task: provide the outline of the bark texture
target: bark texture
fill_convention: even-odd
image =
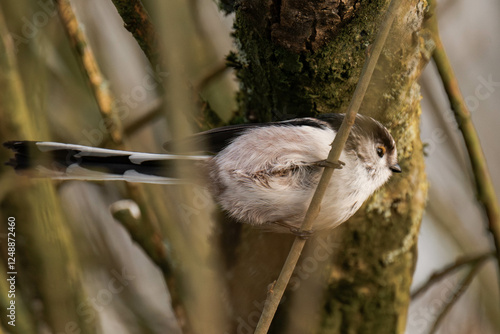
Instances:
[[[409,301],[409,290],[416,261],[416,242],[427,192],[421,141],[419,136],[420,90],[416,81],[428,60],[431,46],[423,36],[422,25],[427,3],[423,0],[410,0],[402,5],[376,69],[360,112],[378,119],[390,130],[397,143],[400,162],[403,172],[370,198],[355,216],[335,231],[312,240],[289,287],[296,293],[289,293],[279,309],[271,330],[278,333],[321,333],[403,333]],[[266,121],[314,115],[329,112],[345,112],[356,85],[366,57],[389,2],[385,0],[369,1],[341,1],[243,0],[236,9],[235,37],[240,51],[230,59],[238,69],[237,75],[242,84],[239,96],[240,108],[250,121]],[[285,235],[265,234],[243,226],[239,234],[240,241],[231,252],[232,256],[228,264],[235,331],[239,333],[251,332],[257,322],[266,294],[266,286],[276,279],[293,238]],[[322,277],[326,277],[326,295],[321,288]],[[333,260],[321,254],[333,253]]]

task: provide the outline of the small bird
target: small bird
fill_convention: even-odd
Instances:
[[[133,182],[168,184],[178,184],[186,181],[175,177],[173,164],[188,164],[203,172],[206,177],[205,184],[218,204],[232,217],[241,222],[264,227],[270,227],[279,232],[299,230],[324,167],[331,166],[326,161],[331,145],[344,118],[345,114],[324,114],[316,118],[299,118],[277,122],[226,126],[199,133],[183,139],[179,143],[192,147],[204,147],[204,155],[199,152],[157,154],[113,150],[52,142],[10,141],[3,144],[15,152],[15,157],[6,163],[20,172],[28,172],[31,176],[67,180],[122,180]],[[313,230],[332,229],[351,217],[371,194],[389,180],[392,174],[401,172],[397,156],[396,144],[392,136],[382,124],[368,116],[358,115],[340,157],[340,161],[332,166],[339,169],[335,172],[327,188],[318,217],[313,225]],[[166,150],[172,152],[178,141],[165,143]]]

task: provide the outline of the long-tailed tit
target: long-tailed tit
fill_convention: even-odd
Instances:
[[[19,171],[30,171],[36,176],[58,179],[101,180],[123,180],[133,182],[176,184],[183,181],[176,178],[172,166],[173,162],[193,164],[207,176],[207,185],[214,198],[229,215],[241,222],[262,226],[278,226],[299,227],[304,217],[323,169],[332,142],[344,118],[344,114],[326,114],[316,118],[301,118],[272,123],[235,125],[218,128],[190,136],[182,141],[192,146],[202,145],[210,155],[155,154],[113,150],[50,142],[15,141],[5,142],[5,146],[15,151],[15,158],[7,163]],[[393,172],[402,172],[398,162],[395,141],[384,126],[370,117],[358,115],[340,158],[339,165],[330,182],[323,200],[321,210],[313,226],[314,230],[333,228],[344,222],[356,212],[367,198],[390,178]],[[167,143],[165,147],[169,150],[173,143]]]

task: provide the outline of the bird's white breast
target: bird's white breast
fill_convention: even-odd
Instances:
[[[257,225],[275,222],[280,222],[299,227],[304,218],[323,168],[314,167],[297,172],[297,168],[291,168],[297,164],[310,165],[315,162],[326,159],[336,134],[331,128],[319,128],[308,126],[271,126],[252,129],[240,136],[213,159],[211,179],[218,183],[215,196],[222,207],[235,218],[241,221]],[[378,188],[368,174],[364,165],[353,152],[347,153],[343,151],[340,158],[345,164],[343,168],[335,171],[324,197],[320,213],[313,226],[314,229],[334,228],[352,216],[369,196]],[[295,172],[273,174],[273,171],[287,170],[287,168]]]
[[[267,178],[262,174],[271,171],[287,170],[297,163],[307,164],[326,159],[332,142],[335,136],[334,131],[328,128],[324,129],[307,126],[278,126],[252,129],[238,138],[214,158],[215,169],[217,174],[216,178],[222,185],[222,190],[216,196],[222,207],[237,219],[259,225],[270,222],[279,221],[298,225],[303,218],[311,199],[319,174],[316,175],[315,180],[308,180],[310,185],[305,185],[299,174],[296,179],[294,174],[275,176]]]

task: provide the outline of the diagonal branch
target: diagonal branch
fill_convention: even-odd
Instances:
[[[63,24],[72,45],[78,56],[77,59],[84,70],[84,74],[89,82],[91,88],[95,97],[99,110],[103,118],[106,129],[110,135],[113,143],[118,146],[122,145],[123,140],[122,131],[122,125],[113,106],[114,97],[108,84],[98,65],[97,61],[93,52],[88,43],[87,38],[80,26],[69,0],[55,0],[59,16]]]
[[[466,276],[459,284],[452,297],[450,301],[445,305],[436,319],[429,333],[430,334],[434,334],[438,329],[442,321],[463,294],[471,284],[474,278],[478,273],[485,261],[479,261],[475,263]]]
[[[424,284],[411,294],[411,298],[415,299],[419,297],[424,293],[435,283],[458,270],[467,265],[472,265],[474,266],[487,260],[490,258],[495,256],[497,254],[494,252],[489,252],[474,256],[468,256],[457,259],[455,262],[438,271],[433,273],[429,279]]]
[[[452,108],[466,145],[475,179],[477,191],[478,199],[483,206],[488,219],[488,227],[493,238],[496,249],[498,266],[500,270],[500,209],[486,161],[481,145],[478,134],[471,119],[471,114],[466,105],[465,100],[461,92],[452,67],[440,38],[437,19],[437,15],[435,10],[436,4],[436,0],[430,2],[431,7],[429,12],[427,25],[432,34],[436,47],[433,54],[433,59],[436,65],[442,80]],[[499,286],[500,284],[500,272],[499,273]]]
[[[155,28],[146,9],[140,0],[112,0],[112,1],[121,17],[124,22],[125,27],[134,37],[151,64],[155,66],[159,63],[160,55],[159,56],[158,37]]]
[[[369,84],[374,70],[399,7],[402,2],[401,0],[392,0],[388,8],[376,39],[365,63],[357,86],[345,117],[337,134],[336,135],[327,159],[328,162],[337,162],[344,147]],[[254,333],[257,334],[263,334],[267,333],[275,313],[297,263],[305,244],[306,240],[300,237],[296,237],[278,279],[269,291],[259,322]],[[334,168],[325,168],[312,199],[301,227],[301,231],[310,231],[313,223],[319,212],[322,199],[325,193],[330,180],[334,172]]]
[[[146,253],[151,259],[161,270],[170,293],[172,308],[176,316],[180,323],[185,319],[182,300],[173,271],[172,265],[169,256],[168,246],[162,238],[159,230],[155,229],[153,225],[146,222],[140,214],[141,210],[134,201],[126,199],[114,203],[110,206],[110,210],[114,218],[122,224],[124,228],[128,231],[131,237]],[[183,329],[184,333],[188,333],[186,324]]]

